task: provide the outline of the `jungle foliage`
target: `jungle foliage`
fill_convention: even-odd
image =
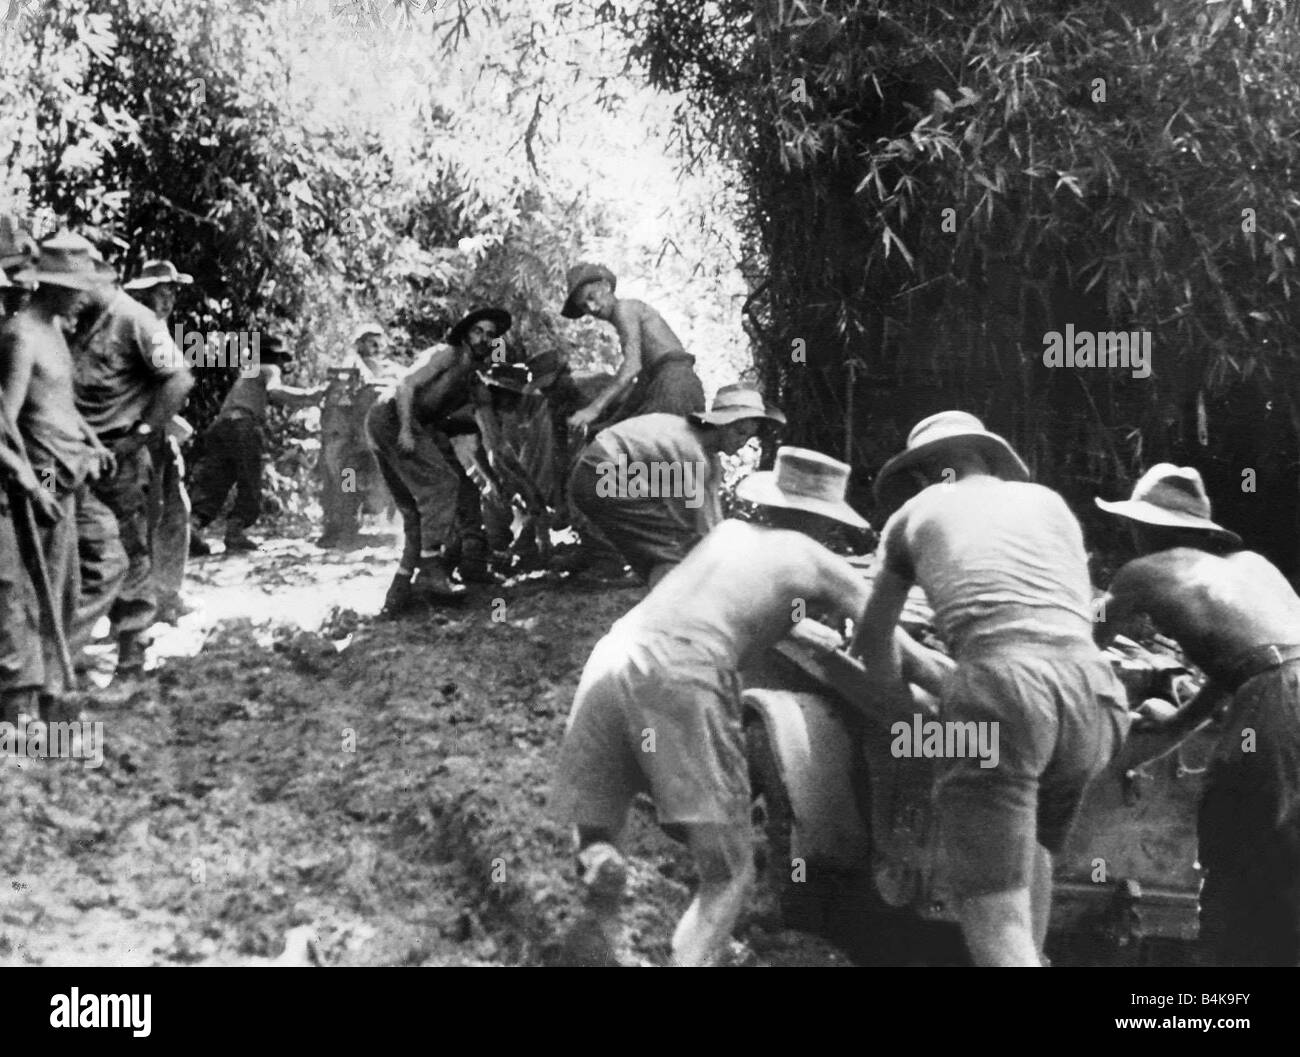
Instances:
[[[699,162],[720,157],[735,166],[744,203],[743,227],[756,261],[747,311],[766,384],[791,415],[795,439],[838,453],[849,452],[865,483],[921,416],[951,406],[971,410],[1014,440],[1044,482],[1062,488],[1082,512],[1093,495],[1125,492],[1140,469],[1163,458],[1200,465],[1225,518],[1294,569],[1296,480],[1297,176],[1300,146],[1297,11],[1283,0],[1152,0],[1138,4],[1088,0],[717,0],[697,5],[651,0],[625,19],[653,83],[685,94],[678,115],[681,148]],[[1045,366],[1044,336],[1071,323],[1080,331],[1150,331],[1153,351],[1149,378],[1124,370]]]

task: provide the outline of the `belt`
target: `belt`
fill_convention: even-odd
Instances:
[[[133,433],[138,422],[128,426],[115,428],[97,434],[98,439],[105,445],[110,445],[116,441]]]
[[[652,363],[642,369],[642,374],[651,375],[670,363],[681,362],[693,366],[696,358],[683,350],[675,350],[663,354]]]
[[[1300,660],[1300,644],[1266,644],[1249,650],[1238,657],[1228,669],[1226,677],[1217,681],[1230,692],[1235,692],[1248,681],[1256,676],[1289,663]]]

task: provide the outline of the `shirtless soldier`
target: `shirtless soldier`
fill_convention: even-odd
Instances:
[[[891,635],[912,584],[922,586],[935,612],[935,622],[958,664],[942,695],[942,721],[997,723],[1001,759],[993,768],[977,757],[943,760],[935,807],[966,944],[977,965],[1039,965],[1051,907],[1051,856],[1063,847],[1089,781],[1106,766],[1121,745],[1129,723],[1125,693],[1093,641],[1090,586],[1080,526],[1059,495],[1029,481],[1029,471],[1007,443],[966,412],[952,411],[930,416],[912,429],[905,452],[886,463],[876,481],[877,497],[886,503],[921,488],[887,523],[880,538],[881,568],[857,636],[865,666],[872,672],[890,664]]]
[[[74,396],[72,357],[63,333],[63,323],[72,318],[84,297],[99,286],[88,240],[65,233],[42,243],[32,269],[18,273],[22,280],[38,284],[29,303],[0,328],[0,396],[6,418],[17,426],[32,469],[52,501],[40,504],[47,520],[39,528],[39,544],[61,633],[71,637],[81,586],[78,553],[78,506],[91,504],[115,541],[113,515],[90,495],[88,481],[113,471],[113,458],[78,411]],[[55,701],[77,689],[65,681],[54,629],[45,627],[28,606],[21,608],[27,628],[7,628],[10,637],[25,636],[28,645],[18,651],[25,660],[0,680],[0,704],[4,719],[12,722],[21,710],[46,715]],[[5,554],[0,560],[16,561],[17,555]]]
[[[580,960],[610,964],[626,865],[616,848],[634,793],[647,790],[655,801],[660,825],[682,828],[699,870],[700,886],[671,940],[674,965],[704,965],[726,943],[753,881],[750,792],[740,711],[738,670],[789,632],[798,601],[856,619],[867,598],[867,584],[849,564],[816,541],[818,533],[839,523],[861,528],[867,524],[843,501],[850,467],[810,450],[780,448],[774,472],[753,474],[739,485],[738,496],[761,506],[769,524],[727,520],[718,526],[597,644],[581,676],[561,750],[551,804],[558,818],[575,824],[588,911],[570,938],[570,955],[584,941]],[[934,689],[943,660],[897,631],[907,677]]]
[[[395,392],[382,394],[365,417],[368,441],[403,522],[404,546],[398,569],[386,595],[382,613],[395,617],[419,603],[440,604],[461,599],[464,589],[449,578],[456,571],[468,582],[493,582],[488,566],[479,490],[464,469],[460,452],[477,447],[478,441],[471,400],[471,383],[477,371],[486,365],[513,321],[508,310],[485,306],[468,313],[449,330],[446,343],[425,350],[403,376]]]
[[[640,300],[615,297],[616,276],[607,268],[600,264],[580,263],[568,270],[567,281],[569,294],[560,314],[573,320],[588,314],[615,326],[621,344],[623,360],[612,385],[567,419],[571,429],[601,429],[630,417],[656,413],[684,415],[706,409],[703,386],[693,369],[694,357],[685,352],[681,342],[656,309]]]
[[[1161,632],[1173,637],[1211,680],[1194,699],[1170,717],[1146,716],[1163,736],[1147,759],[1166,752],[1209,719],[1219,705],[1227,705],[1226,722],[1208,769],[1198,823],[1199,860],[1205,875],[1201,896],[1201,940],[1221,965],[1300,965],[1300,662],[1300,600],[1280,571],[1259,554],[1239,549],[1241,538],[1215,524],[1201,478],[1196,470],[1158,463],[1139,480],[1129,501],[1097,503],[1102,509],[1128,519],[1140,557],[1120,568],[1111,586],[1097,634],[1108,640],[1135,614],[1147,614]]]

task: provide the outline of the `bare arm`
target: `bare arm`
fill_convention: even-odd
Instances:
[[[899,626],[895,631],[896,645],[900,654],[902,674],[907,681],[921,687],[935,697],[941,697],[945,683],[957,665],[950,657],[922,645]]]
[[[326,387],[307,389],[283,385],[280,367],[268,365],[262,368],[267,380],[266,389],[268,401],[279,406],[298,408],[317,405]]]
[[[133,339],[142,361],[151,370],[159,384],[142,418],[155,435],[161,435],[174,415],[181,409],[194,385],[194,378],[181,353],[164,326],[155,319],[136,318],[133,333]]]
[[[899,641],[898,621],[903,611],[911,584],[900,575],[882,566],[877,575],[874,585],[856,629],[854,639],[850,646],[850,653],[860,657],[868,670],[902,679],[902,653]]]
[[[615,307],[612,320],[620,340],[623,359],[613,382],[599,394],[583,409],[571,416],[568,423],[574,427],[587,425],[599,418],[606,408],[626,391],[642,368],[641,323],[639,312],[629,301],[621,300]]]
[[[1127,770],[1158,759],[1173,751],[1209,721],[1217,707],[1231,696],[1228,690],[1210,680],[1196,696],[1163,723],[1146,716],[1148,724],[1141,730],[1151,736],[1144,738],[1141,750],[1135,749],[1135,741],[1131,736],[1121,754],[1121,767]]]
[[[25,456],[25,451],[16,445],[13,438],[7,435],[0,442],[0,478],[10,475],[23,491],[31,493],[39,489],[39,483]]]
[[[24,401],[31,376],[33,360],[29,353],[21,357],[13,342],[5,342],[0,348],[0,407],[0,467],[12,474],[18,486],[28,493],[36,507],[49,520],[56,520],[60,513],[51,493],[43,487],[27,458],[25,445],[17,425],[17,411],[10,412],[10,399],[15,381],[21,381]],[[22,400],[17,400],[17,407],[21,410]],[[25,359],[25,366],[20,366],[19,361]]]
[[[4,410],[10,422],[15,424],[19,421],[21,410],[26,401],[34,364],[33,354],[25,342],[3,339],[0,343],[0,389]]]
[[[188,368],[184,368],[169,377],[155,393],[143,420],[149,425],[155,434],[162,434],[170,421],[183,407],[194,384],[194,378]]]
[[[905,681],[917,684],[936,696],[941,692],[942,684],[955,665],[947,656],[923,646],[897,624],[897,616],[892,631],[891,661]],[[836,560],[832,570],[822,575],[833,582],[833,596],[827,600],[840,615],[858,621],[865,619],[864,612],[873,594],[867,583],[847,564]],[[911,585],[905,585],[903,595],[904,603]]]
[[[914,684],[935,697],[940,697],[956,663],[942,653],[925,647],[898,625],[914,581],[913,564],[906,545],[906,512],[899,512],[884,528],[878,553],[879,567],[874,585],[861,616],[850,652],[861,657],[867,669],[892,682]]]
[[[1116,573],[1109,590],[1100,600],[1099,619],[1094,620],[1094,639],[1099,646],[1105,646],[1117,635],[1127,633],[1149,601],[1153,587],[1144,575],[1145,567],[1139,559],[1125,565]]]

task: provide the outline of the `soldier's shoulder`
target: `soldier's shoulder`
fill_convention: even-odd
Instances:
[[[23,313],[19,313],[0,322],[0,348],[4,348],[10,353],[21,350],[34,350],[47,341],[54,340],[49,328],[43,326]]]
[[[1207,562],[1220,563],[1222,559],[1194,548],[1176,547],[1133,558],[1118,570],[1113,581],[1113,589],[1134,589],[1153,590],[1189,584],[1196,573],[1205,571]]]

